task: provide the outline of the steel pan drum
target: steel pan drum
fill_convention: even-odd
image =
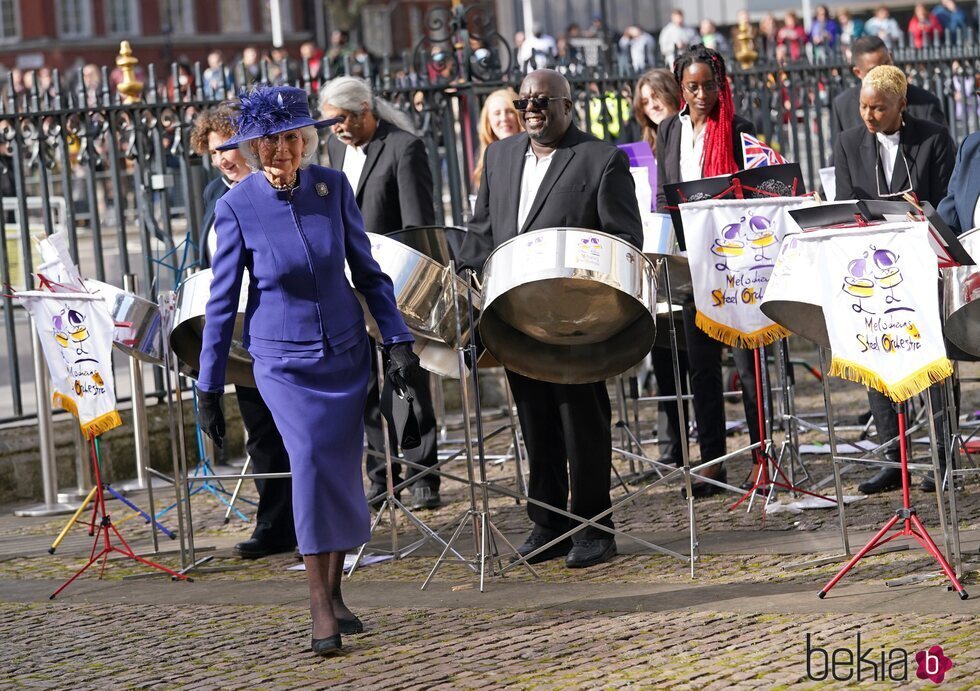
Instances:
[[[586,383],[600,381],[628,370],[648,354],[656,336],[655,303],[657,281],[653,264],[638,249],[615,237],[601,232],[572,228],[549,228],[522,234],[497,247],[484,265],[484,308],[479,325],[484,345],[506,368],[535,379],[556,383]]]
[[[770,319],[800,336],[822,347],[831,348],[822,306],[818,303],[819,295],[812,278],[818,249],[818,241],[804,239],[801,234],[787,235],[784,239],[763,298],[760,304],[761,311]]]
[[[85,279],[84,283],[91,293],[101,296],[106,303],[110,314],[115,323],[113,335],[113,343],[117,348],[136,359],[156,365],[163,366],[161,331],[161,315],[157,304],[134,294],[106,283],[92,279]]]
[[[950,345],[949,356],[957,360],[975,361],[980,360],[980,265],[962,266],[944,270],[944,299],[946,310],[945,335]],[[980,229],[974,229],[959,238],[966,250],[975,261],[980,260]]]
[[[206,305],[210,295],[210,284],[214,273],[207,268],[184,279],[177,291],[173,325],[170,335],[171,348],[182,365],[182,372],[195,379],[199,373]],[[255,387],[255,382],[252,370],[252,358],[242,344],[244,320],[248,297],[248,274],[244,275],[243,281],[225,376],[226,383]]]
[[[451,261],[457,258],[466,232],[463,228],[451,226],[420,226],[401,230],[385,235],[420,252],[443,266],[449,266]]]
[[[368,233],[372,254],[382,270],[392,279],[397,305],[408,327],[416,338],[415,348],[424,369],[443,376],[459,378],[457,352],[456,311],[453,307],[451,278],[455,281],[459,313],[462,318],[460,330],[464,347],[469,341],[467,284],[464,280],[451,274],[449,267],[419,251],[397,241],[390,236]],[[381,334],[362,296],[358,295],[364,310],[369,332],[375,339],[380,339]],[[478,312],[481,304],[479,292],[473,290],[473,311]]]

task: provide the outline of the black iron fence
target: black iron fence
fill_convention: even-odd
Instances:
[[[123,274],[137,274],[143,296],[155,300],[161,291],[172,290],[193,264],[200,227],[202,189],[215,172],[188,145],[195,114],[219,100],[236,95],[246,76],[233,69],[221,70],[217,89],[198,64],[183,81],[177,64],[162,73],[149,64],[139,101],[124,102],[131,82],[111,87],[110,70],[103,67],[101,85],[95,90],[80,77],[70,80],[54,71],[51,85],[18,94],[8,82],[0,118],[0,283],[29,289],[36,259],[30,239],[65,229],[72,253],[85,275],[121,286]],[[477,127],[481,105],[489,93],[504,85],[519,86],[521,68],[502,39],[487,31],[442,50],[444,39],[430,34],[413,54],[383,59],[377,66],[360,68],[379,94],[406,111],[426,144],[437,191],[436,211],[440,224],[465,225],[474,188],[470,175],[478,155]],[[734,67],[732,77],[737,110],[755,123],[759,132],[790,159],[801,163],[810,188],[818,188],[820,167],[826,164],[832,148],[829,120],[832,98],[856,81],[843,61],[778,65],[768,62],[746,69]],[[914,82],[937,95],[943,103],[948,126],[957,140],[980,127],[980,103],[977,98],[978,47],[972,42],[894,51],[896,60]],[[632,86],[637,76],[615,50],[599,56],[558,65],[571,82],[578,125],[598,136],[615,141],[630,113]],[[0,300],[4,332],[0,340],[0,422],[32,417],[37,411],[31,386],[29,323],[25,315],[5,293]],[[265,64],[252,81],[265,83],[287,80],[315,94],[327,75],[315,75],[308,63],[295,68]],[[340,71],[355,72],[355,65],[347,64]],[[163,395],[158,377],[155,395]]]

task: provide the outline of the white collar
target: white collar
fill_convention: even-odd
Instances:
[[[901,128],[892,134],[887,134],[880,132],[875,133],[876,139],[882,144],[888,144],[895,145],[899,143],[900,140]]]

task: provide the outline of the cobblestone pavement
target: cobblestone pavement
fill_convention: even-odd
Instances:
[[[621,555],[608,564],[572,572],[558,560],[537,566],[539,579],[520,568],[490,579],[483,594],[471,569],[449,561],[424,593],[417,589],[436,558],[431,545],[408,557],[363,568],[344,586],[348,602],[367,624],[365,635],[344,637],[344,655],[323,661],[309,654],[309,621],[304,574],[287,570],[296,560],[289,554],[248,562],[233,558],[230,547],[252,529],[237,518],[224,523],[224,508],[210,494],[197,494],[192,503],[197,547],[214,558],[186,585],[147,575],[147,569],[126,559],[111,559],[100,582],[93,568],[53,602],[46,597],[86,561],[92,541],[79,525],[52,556],[46,550],[66,519],[20,519],[0,515],[0,636],[0,688],[446,688],[814,688],[855,686],[859,665],[863,687],[910,686],[932,686],[916,677],[915,653],[937,643],[954,662],[943,687],[975,689],[980,673],[980,587],[977,583],[980,495],[974,479],[958,494],[966,560],[964,582],[977,598],[963,602],[947,589],[934,561],[920,548],[870,555],[822,601],[814,595],[840,567],[840,561],[794,569],[787,566],[841,552],[836,510],[764,515],[760,506],[728,512],[734,493],[695,504],[702,553],[692,581],[688,562],[648,551],[626,538],[618,539]],[[687,506],[676,483],[654,486],[614,513],[618,528],[683,553],[687,548]],[[887,493],[847,506],[852,550],[860,545],[898,507],[899,493]],[[468,491],[462,483],[443,481],[444,507],[417,515],[448,537],[468,507]],[[528,527],[523,505],[495,494],[490,504],[493,521],[510,539],[519,541]],[[842,422],[854,423],[866,407],[861,388],[834,383]],[[937,542],[943,542],[935,496],[913,489],[913,503]],[[819,386],[801,377],[796,405],[803,413],[822,410]],[[125,520],[119,528],[138,550],[149,549],[149,533],[139,520]],[[513,465],[489,465],[490,480],[514,488]],[[825,454],[803,457],[812,478],[831,473]],[[180,567],[174,544],[163,540],[157,560],[170,567]],[[729,462],[729,480],[737,484],[749,471],[748,459]],[[863,468],[845,475],[846,494],[873,471]],[[964,389],[964,413],[980,408],[975,387]],[[653,430],[649,410],[640,412],[640,436]],[[405,517],[398,517],[403,542],[415,535]],[[468,532],[458,544],[464,556],[474,553]],[[385,518],[375,536],[383,546],[390,526]],[[464,464],[453,460],[446,469],[464,477]],[[745,442],[745,433],[732,435],[730,449]],[[503,434],[488,449],[503,452]],[[160,491],[158,505],[170,500],[172,493]],[[632,470],[625,461],[616,461],[621,474]],[[110,503],[117,522],[126,515]],[[168,514],[164,522],[175,529],[176,517]],[[145,493],[131,497],[145,507]],[[821,441],[810,432],[803,441]]]

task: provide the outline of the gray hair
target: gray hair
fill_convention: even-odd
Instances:
[[[315,127],[311,125],[299,129],[299,132],[303,138],[304,143],[304,147],[301,159],[300,168],[306,168],[313,163],[316,158],[319,143],[319,139]],[[251,146],[256,140],[254,139],[243,142],[239,145],[239,149],[247,164],[253,170],[263,170],[261,162]]]
[[[368,82],[362,79],[354,77],[338,77],[326,83],[320,91],[319,102],[319,107],[321,111],[328,105],[355,113],[361,113],[369,109],[376,117],[412,134],[416,133],[411,117],[386,100],[375,97]]]

